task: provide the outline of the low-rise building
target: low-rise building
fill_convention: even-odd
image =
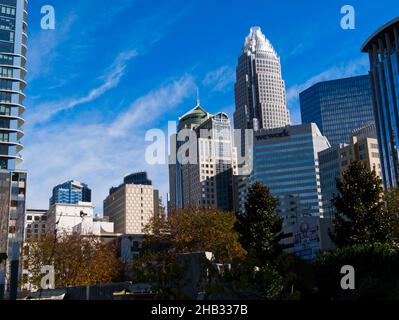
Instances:
[[[24,241],[28,241],[33,237],[40,237],[47,234],[47,209],[38,210],[34,209],[26,209],[25,220]]]
[[[50,207],[47,213],[47,228],[50,233],[59,235],[64,233],[68,234],[72,234],[74,232],[74,228],[80,224],[86,221],[93,221],[93,217],[94,207],[92,203],[80,202],[77,204],[55,204]]]

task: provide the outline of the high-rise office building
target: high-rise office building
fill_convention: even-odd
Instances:
[[[146,174],[145,174],[145,179],[141,179],[143,174],[140,179],[131,179],[132,175],[126,177],[125,179],[126,183],[121,184],[119,187],[110,189],[110,194],[104,201],[104,216],[109,217],[110,222],[114,222],[114,227],[115,233],[124,234],[142,234],[145,232],[145,228],[153,217],[159,214],[159,192],[152,185],[147,183],[149,181]]]
[[[196,108],[191,111],[181,118],[179,124],[179,132],[182,142],[186,142],[185,147],[178,142],[176,145],[184,149],[178,150],[174,150],[175,153],[186,156],[186,159],[177,159],[177,165],[170,164],[170,175],[171,179],[175,179],[179,178],[180,181],[172,180],[170,186],[176,189],[176,185],[180,185],[181,208],[198,207],[214,207],[223,210],[232,210],[234,205],[233,198],[233,176],[236,172],[236,149],[233,145],[232,132],[230,120],[227,114],[221,112],[213,116],[208,113],[204,110],[198,104]],[[175,192],[171,189],[171,193]],[[172,199],[176,199],[175,195]]]
[[[290,123],[290,118],[286,103],[286,98],[285,83],[282,78],[281,65],[279,57],[269,41],[264,35],[259,27],[253,27],[245,40],[242,52],[239,57],[236,71],[235,100],[236,107],[234,115],[234,125],[236,129],[252,129],[256,130],[264,128],[266,129],[282,127]]]
[[[169,159],[169,192],[168,211],[183,208],[183,201],[182,168],[182,164],[178,156],[178,151],[181,146],[184,145],[185,141],[178,141],[178,134],[173,134],[170,138],[170,146],[171,144]],[[178,133],[184,130],[193,130],[212,116],[212,115],[203,109],[198,100],[196,107],[195,107],[180,118],[177,128]]]
[[[88,188],[87,184],[81,183],[75,180],[71,180],[57,186],[53,188],[52,195],[49,201],[50,205],[51,206],[55,204],[77,204],[80,202],[91,202],[91,189]]]
[[[381,161],[381,166],[384,185],[386,189],[399,186],[399,157],[398,153],[399,145],[399,17],[384,25],[372,34],[362,46],[361,51],[369,54],[370,66],[370,74],[374,111]]]
[[[323,216],[322,198],[320,184],[320,178],[318,153],[330,147],[327,138],[322,135],[315,123],[309,124],[297,125],[273,129],[263,129],[254,133],[254,168],[253,181],[261,182],[271,189],[271,193],[279,200],[277,211],[279,215],[283,218],[283,226],[288,226],[298,223],[301,218],[306,217],[318,217]]]
[[[24,134],[21,128],[24,123],[22,116],[25,110],[23,103],[25,96],[23,92],[26,86],[25,78],[27,73],[25,68],[26,62],[27,22],[27,0],[0,0],[0,135],[0,254],[8,254],[8,260],[0,264],[0,300],[5,287],[13,300],[16,296],[16,285],[18,281],[19,257],[19,249],[24,233],[24,223],[26,184],[27,174],[16,167],[23,161],[20,152],[23,148],[21,140]]]
[[[334,217],[335,210],[331,202],[333,196],[337,194],[336,181],[337,178],[342,178],[342,174],[347,170],[352,161],[361,161],[369,171],[375,171],[378,176],[382,178],[378,143],[376,137],[375,127],[374,123],[369,125],[358,129],[353,132],[350,144],[341,144],[319,152],[318,158],[319,156],[320,179],[323,202],[324,215],[327,217]]]
[[[355,129],[374,122],[374,118],[372,100],[372,95],[370,85],[370,80],[368,75],[347,78],[320,82],[300,93],[300,103],[302,123],[316,123],[324,136],[326,136],[332,146],[350,142],[352,131]]]

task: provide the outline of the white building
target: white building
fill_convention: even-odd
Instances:
[[[80,202],[77,204],[55,204],[51,206],[47,213],[47,226],[48,232],[54,234],[55,230],[57,230],[57,234],[60,235],[64,233],[68,234],[72,234],[74,232],[74,228],[80,224],[86,222],[93,222],[93,217],[94,207],[92,203],[84,202]]]

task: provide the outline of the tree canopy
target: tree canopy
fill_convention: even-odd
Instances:
[[[24,282],[28,282],[34,286],[39,287],[42,276],[41,271],[41,267],[47,265],[53,265],[55,270],[55,286],[60,287],[90,285],[111,282],[120,275],[121,266],[114,246],[101,242],[97,239],[90,237],[81,237],[78,235],[67,235],[65,234],[55,239],[53,235],[48,235],[37,238],[33,238],[26,243],[24,248],[22,257],[25,268],[29,273],[28,277],[25,277]]]
[[[336,209],[337,214],[334,221],[334,225],[331,237],[338,247],[350,245],[374,242],[379,242],[384,243],[392,241],[392,217],[386,209],[383,199],[383,191],[381,179],[376,175],[375,171],[369,171],[361,161],[353,161],[346,172],[344,172],[342,180],[337,180],[337,188],[339,193],[333,198],[332,202]]]

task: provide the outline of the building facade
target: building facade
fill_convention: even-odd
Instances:
[[[59,204],[57,203],[51,206],[47,212],[47,224],[46,228],[49,233],[53,235],[62,236],[64,233],[69,235],[74,233],[74,228],[80,224],[89,221],[93,221],[94,213],[94,206],[89,202],[80,202],[76,204]]]
[[[25,217],[24,240],[24,242],[36,237],[39,238],[42,236],[47,234],[47,210],[43,210],[27,209],[26,212]]]
[[[21,152],[23,148],[21,141],[24,134],[21,128],[24,123],[23,114],[25,110],[24,104],[26,83],[24,79],[26,75],[27,30],[27,0],[0,0],[0,190],[0,254],[7,254],[8,260],[0,264],[0,300],[5,289],[10,293],[10,298],[15,298],[19,272],[19,248],[24,235],[24,221],[27,173],[17,169],[22,160]]]
[[[253,181],[261,182],[265,185],[270,188],[272,193],[279,200],[277,211],[279,215],[283,218],[283,226],[296,224],[302,217],[318,217],[323,216],[322,198],[320,184],[320,177],[318,153],[330,147],[328,140],[321,133],[316,124],[312,123],[273,129],[263,129],[255,132],[254,141],[254,168]]]
[[[282,78],[281,65],[279,57],[269,41],[264,35],[259,27],[253,27],[245,40],[242,52],[238,59],[238,63],[236,71],[235,98],[235,102],[234,125],[235,129],[267,129],[281,127],[290,124],[290,116],[286,104],[286,98],[285,83]]]
[[[333,223],[333,219],[322,217],[304,217],[299,219],[297,223],[287,226],[283,229],[283,233],[285,236],[280,242],[280,243],[286,252],[292,254],[305,261],[312,261],[322,252],[335,249],[335,245],[329,236],[329,232],[331,231]]]
[[[368,75],[353,77],[321,82],[314,85],[300,93],[300,103],[302,123],[316,123],[324,136],[326,136],[332,146],[350,142],[352,131],[370,123],[374,123],[374,119],[370,79]]]
[[[142,234],[145,232],[145,228],[153,217],[159,214],[159,192],[152,185],[144,184],[125,183],[116,188],[111,188],[109,196],[104,201],[104,216],[109,217],[110,222],[114,222],[114,229],[117,234]]]
[[[234,208],[233,193],[233,176],[236,172],[237,153],[233,143],[230,119],[225,113],[219,113],[213,116],[204,110],[198,103],[197,107],[181,118],[178,126],[179,132],[175,137],[177,149],[172,151],[177,154],[175,164],[170,163],[170,178],[171,200],[182,199],[180,208],[199,207],[212,207],[227,211]]]
[[[332,198],[337,194],[336,179],[341,179],[343,174],[348,168],[352,161],[361,161],[369,171],[374,171],[382,180],[382,174],[380,160],[378,141],[376,138],[376,134],[375,125],[373,124],[354,131],[352,137],[350,144],[341,144],[322,151],[319,154],[320,179],[321,185],[324,212],[326,217],[334,217],[335,210],[331,202]]]
[[[53,188],[52,195],[49,201],[50,205],[51,206],[57,203],[60,204],[77,204],[80,202],[91,202],[91,191],[86,184],[74,180],[70,180]]]
[[[369,54],[370,66],[370,75],[373,98],[374,113],[375,117],[381,161],[381,168],[385,190],[399,185],[399,157],[398,153],[399,141],[399,18],[396,18],[383,26],[370,36],[362,47],[361,51]]]

